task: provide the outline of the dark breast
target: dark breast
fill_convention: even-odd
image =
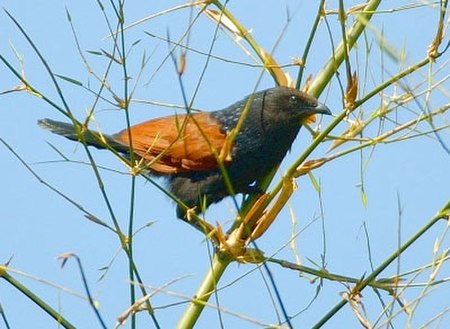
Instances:
[[[232,163],[226,168],[237,192],[244,190],[250,184],[266,175],[272,168],[280,163],[286,154],[297,135],[300,128],[300,124],[290,125],[279,125],[273,123],[265,122],[262,107],[262,98],[256,97],[254,98],[243,126],[236,138],[232,153]],[[225,132],[228,132],[235,128],[245,106],[246,102],[236,103],[232,108],[212,113],[213,116],[220,121]]]
[[[247,117],[242,128],[234,141],[231,163],[226,166],[227,173],[231,181],[235,193],[249,193],[249,185],[267,175],[274,166],[278,165],[286,154],[300,129],[300,125],[286,124],[277,124],[265,121],[262,109],[263,93],[256,93]],[[200,204],[206,202],[205,206],[219,201],[231,194],[226,186],[220,168],[208,171],[201,171],[182,173],[169,176],[170,188],[173,193],[189,207],[196,207],[197,212],[201,211]],[[236,127],[247,101],[243,100],[223,110],[210,112],[210,115],[220,123],[222,133],[226,134]],[[180,218],[184,218],[184,210],[178,206],[176,215]]]

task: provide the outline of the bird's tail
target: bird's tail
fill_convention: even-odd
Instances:
[[[102,134],[88,130],[84,132],[84,139],[86,144],[100,149],[104,149],[110,147],[114,149],[119,152],[128,152],[129,148],[125,145],[117,142],[112,136],[106,134]],[[42,128],[47,129],[53,133],[63,136],[71,140],[76,141],[80,141],[80,139],[75,128],[72,124],[56,121],[49,119],[38,120],[38,123]]]

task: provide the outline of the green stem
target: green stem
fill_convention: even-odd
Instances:
[[[356,21],[348,31],[346,42],[341,42],[333,53],[333,54],[314,80],[309,89],[308,93],[317,98],[329,82],[345,58],[346,49],[350,50],[353,46],[365,28],[367,23],[371,18],[382,0],[372,0],[367,2],[366,6],[362,12],[356,16]],[[342,111],[325,130],[317,136],[305,151],[290,168],[286,174],[286,177],[293,177],[298,166],[306,160],[306,159],[313,151],[342,120],[348,115],[348,111]],[[265,190],[272,180],[277,169],[277,167],[262,180],[263,184],[261,187]],[[282,188],[282,182],[279,182],[271,192],[266,204],[268,204]],[[251,206],[256,199],[251,197],[245,202],[240,213],[245,213]],[[233,228],[239,224],[234,223]]]
[[[222,15],[229,19],[238,30],[240,35],[250,46],[256,54],[259,57],[263,64],[266,64],[267,58],[261,47],[258,44],[253,38],[252,36],[244,26],[240,22],[235,19],[233,15],[229,12],[227,8],[218,1],[214,0],[212,2],[220,11]],[[278,82],[277,77],[271,66],[264,67],[271,75],[274,79],[275,82]]]
[[[225,255],[220,253],[215,253],[211,266],[196,294],[185,311],[178,324],[176,329],[188,329],[193,328],[210,297],[215,291],[219,280],[227,267],[231,263],[231,259]]]
[[[418,62],[392,77],[379,85],[360,99],[355,102],[354,108],[357,108],[388,87],[392,85],[396,82],[418,70],[430,62],[429,58],[427,57]]]
[[[324,9],[325,0],[321,0],[318,7],[318,12],[314,23],[310,33],[309,32],[309,37],[304,50],[302,57],[301,65],[299,66],[299,70],[297,78],[296,87],[296,89],[300,89],[306,63],[311,46],[314,39],[320,22],[323,15]]]
[[[372,0],[368,1],[364,9],[360,14],[356,15],[356,21],[349,30],[347,34],[347,42],[341,42],[336,49],[333,54],[314,80],[311,85],[308,92],[312,95],[316,97],[321,94],[321,93],[345,58],[346,50],[352,48],[365,28],[367,23],[376,11],[377,8],[381,2],[381,0]]]
[[[354,278],[347,276],[336,274],[330,272],[325,269],[316,269],[302,265],[297,264],[286,261],[281,259],[271,258],[267,258],[266,261],[268,262],[275,263],[285,268],[312,275],[318,278],[333,281],[344,283],[350,283],[357,284],[362,281],[360,279]],[[391,294],[393,293],[393,285],[396,278],[388,278],[390,279],[375,280],[367,284],[374,288],[384,290]]]
[[[433,226],[439,221],[443,219],[449,220],[450,206],[450,200],[438,213],[435,217],[434,217],[423,227],[390,256],[377,268],[368,276],[354,287],[352,291],[360,292],[372,282],[375,280],[378,275],[382,272],[394,261],[420,237],[424,234]],[[348,301],[345,299],[343,299],[334,307],[316,324],[311,328],[315,329],[320,328],[344,306],[345,306]]]
[[[69,322],[64,318],[56,311],[35,294],[7,273],[7,267],[3,266],[0,266],[0,278],[2,278],[24,294],[27,297],[48,314],[54,319],[62,326],[69,329],[75,329],[76,327]]]
[[[429,120],[438,115],[445,113],[450,108],[450,104],[445,106],[435,111],[428,114],[422,114],[418,117],[403,124],[377,137],[358,144],[342,151],[333,154],[327,157],[325,162],[322,164],[320,166],[330,161],[344,156],[359,150],[381,143],[388,143],[394,140],[386,140],[390,137],[412,126],[414,126],[423,121]],[[442,128],[445,129],[449,127],[446,126]],[[441,128],[437,128],[434,130],[436,131]]]

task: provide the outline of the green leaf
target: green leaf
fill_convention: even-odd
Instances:
[[[140,43],[141,41],[141,39],[140,39],[136,40],[136,41],[132,43],[131,47],[132,47]]]
[[[361,189],[361,195],[362,201],[364,208],[367,208],[367,197],[365,192],[364,189]]]
[[[98,51],[88,50],[87,49],[87,53],[88,53],[99,56],[103,56],[103,53]]]
[[[312,173],[313,172],[309,172],[308,175],[310,179],[313,186],[318,193],[320,193],[320,189],[321,191],[320,185]]]
[[[66,15],[69,22],[71,22],[72,21],[70,13],[68,9],[66,7]]]
[[[83,86],[84,85],[80,82],[76,80],[69,77],[57,74],[54,75],[57,76],[57,77],[62,79],[68,82],[79,86]]]

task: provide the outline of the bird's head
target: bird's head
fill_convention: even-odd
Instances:
[[[265,121],[276,122],[282,124],[293,125],[291,124],[299,125],[305,121],[309,117],[314,114],[325,114],[330,115],[331,113],[327,106],[319,102],[316,98],[296,89],[284,87],[277,87],[264,91],[263,99],[263,114]]]

